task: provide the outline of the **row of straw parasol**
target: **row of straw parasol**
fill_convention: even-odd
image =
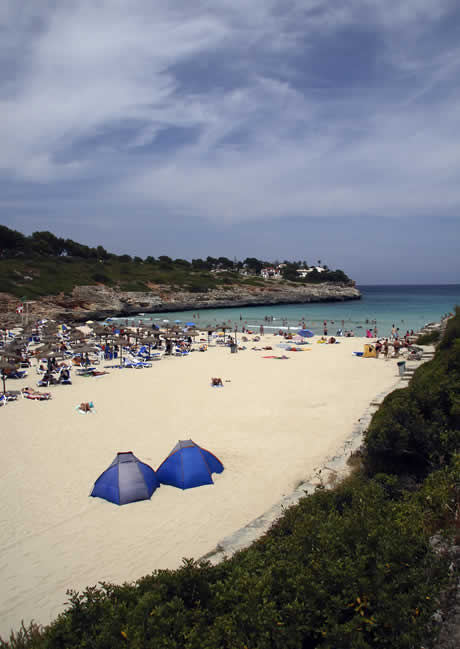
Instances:
[[[122,334],[117,332],[111,327],[88,322],[92,334],[85,334],[77,328],[72,329],[67,339],[75,353],[92,352],[96,350],[96,344],[91,341],[90,336],[95,336],[99,343],[112,344],[120,344],[120,363],[122,363],[123,342],[127,342],[129,344],[132,338],[138,344],[148,345],[150,354],[152,345],[156,345],[161,337],[167,341],[176,341],[186,336],[196,337],[200,332],[194,327],[190,327],[186,330],[176,325],[160,330],[155,330],[145,327],[140,327],[134,330],[130,329],[124,330]],[[0,351],[0,369],[3,382],[3,392],[6,392],[5,381],[8,373],[17,369],[22,359],[22,353],[31,337],[37,330],[33,325],[24,327],[21,335],[16,337],[13,342],[7,344]],[[62,340],[59,336],[60,329],[57,323],[53,321],[49,321],[42,326],[40,332],[40,338],[42,345],[35,351],[35,355],[41,358],[48,358],[63,355],[65,350],[62,346]],[[228,324],[223,323],[219,325],[209,325],[203,328],[208,332],[223,331],[225,337],[225,332],[231,328]],[[14,323],[7,319],[3,319],[0,323],[0,329],[8,330]]]

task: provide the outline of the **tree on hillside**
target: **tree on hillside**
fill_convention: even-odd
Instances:
[[[158,257],[160,270],[172,270],[173,268],[173,261],[169,256],[165,255],[162,255]]]
[[[244,260],[244,264],[247,269],[255,274],[259,274],[262,269],[264,265],[265,264],[261,261],[255,258],[247,258]]]
[[[284,279],[291,281],[297,281],[299,278],[297,271],[298,267],[296,263],[289,263],[288,261],[282,270],[282,275]]]
[[[50,232],[48,231],[35,231],[31,237],[31,246],[33,251],[41,255],[51,255],[58,256],[62,255],[65,249],[65,243],[63,238],[59,238]]]
[[[192,259],[191,265],[192,265],[193,270],[206,270],[208,267],[207,263],[203,259],[199,258],[195,259]]]
[[[64,250],[69,256],[85,258],[87,259],[91,257],[91,249],[87,246],[81,244],[70,239],[64,239]]]
[[[110,254],[105,250],[103,246],[99,245],[96,249],[98,259],[106,260],[110,258]]]
[[[219,266],[220,267],[227,270],[233,270],[234,265],[233,261],[225,257],[219,257],[217,261]]]
[[[185,269],[189,269],[191,266],[190,262],[184,259],[179,258],[174,260],[174,265],[178,266]]]
[[[26,251],[28,247],[28,243],[26,237],[21,233],[15,230],[13,230],[3,225],[0,225],[0,255],[15,254],[22,253]]]

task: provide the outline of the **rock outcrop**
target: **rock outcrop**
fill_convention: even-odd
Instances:
[[[102,285],[75,287],[70,295],[47,296],[27,304],[27,312],[32,315],[64,320],[83,321],[90,319],[98,320],[108,317],[134,315],[143,312],[158,312],[192,310],[228,307],[256,306],[299,303],[341,301],[358,299],[362,296],[356,287],[328,283],[305,285],[298,285],[272,281],[260,286],[229,286],[198,293],[172,290],[170,286],[157,286],[149,292],[124,292]],[[0,312],[13,313],[19,300],[5,294],[0,294]]]

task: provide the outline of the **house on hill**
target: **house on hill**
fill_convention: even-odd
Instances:
[[[279,279],[281,278],[281,274],[280,270],[274,267],[266,267],[268,268],[263,268],[260,272],[261,276],[265,279]]]
[[[326,271],[326,269],[320,266],[312,266],[314,267],[297,269],[297,271],[296,271],[300,278],[305,278],[307,275],[315,270],[320,273]]]

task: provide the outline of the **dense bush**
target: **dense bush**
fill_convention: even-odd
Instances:
[[[100,283],[106,284],[110,283],[110,278],[105,274],[101,272],[97,272],[93,273],[92,278],[95,282]]]
[[[455,316],[449,319],[447,322],[446,328],[442,339],[440,343],[440,349],[449,349],[455,341],[460,339],[460,307],[455,307]]]
[[[134,583],[120,586],[105,584],[88,588],[82,593],[70,592],[69,609],[42,633],[41,642],[34,647],[63,648],[91,647],[105,649],[128,646],[132,648],[156,647],[206,649],[244,647],[266,649],[391,647],[408,649],[419,644],[426,635],[446,570],[444,559],[433,552],[428,539],[439,518],[440,503],[449,502],[456,467],[433,476],[422,492],[396,500],[388,498],[385,487],[377,480],[366,481],[361,475],[350,479],[331,491],[321,490],[289,509],[265,536],[248,549],[215,567],[206,562],[184,561],[182,568],[174,571],[159,571]]]
[[[419,335],[417,338],[417,344],[422,345],[432,345],[437,343],[440,339],[440,330],[435,330],[431,332]]]
[[[407,388],[396,391],[386,397],[382,406],[374,416],[366,434],[366,468],[370,475],[381,472],[400,474],[412,474],[421,477],[449,462],[452,456],[460,447],[460,336],[460,314],[459,313],[449,322],[446,334],[434,359],[419,368]]]

